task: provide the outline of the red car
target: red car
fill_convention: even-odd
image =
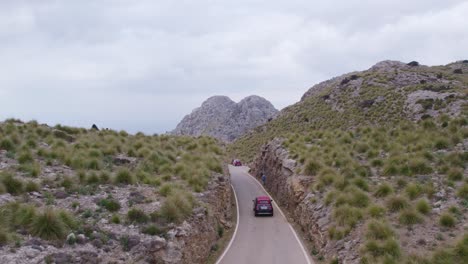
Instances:
[[[264,215],[268,215],[273,216],[274,213],[273,212],[272,200],[267,196],[257,196],[253,201],[253,208],[254,214],[255,216]]]
[[[234,159],[232,163],[234,166],[242,166],[242,164],[240,160],[236,159]]]

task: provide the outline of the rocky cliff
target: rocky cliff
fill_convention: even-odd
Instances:
[[[320,196],[309,191],[309,186],[316,181],[315,177],[301,174],[296,172],[300,166],[297,162],[289,157],[289,152],[282,147],[282,140],[278,139],[277,138],[265,145],[253,164],[252,169],[252,174],[260,180],[263,171],[267,176],[266,185],[267,190],[273,195],[275,200],[286,212],[289,218],[299,226],[305,237],[310,242],[312,254],[322,256],[319,258],[332,259],[337,256],[344,263],[357,263],[358,258],[359,246],[362,241],[354,236],[350,236],[347,240],[335,241],[329,239],[328,232],[331,222],[332,208],[324,203]]]
[[[238,103],[233,102],[229,97],[223,96],[213,96],[202,103],[201,107],[194,109],[191,114],[185,116],[172,133],[176,135],[188,135],[195,136],[206,135],[214,137],[227,142],[232,141],[250,130],[271,120],[278,112],[270,102],[263,98],[258,96],[250,96],[245,98]]]

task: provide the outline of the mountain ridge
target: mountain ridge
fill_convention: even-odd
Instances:
[[[278,111],[274,107],[269,101],[262,97],[255,95],[247,96],[237,103],[233,101],[227,96],[218,95],[207,98],[199,107],[195,108],[190,114],[186,115],[171,133],[175,135],[188,135],[195,136],[206,135],[214,137],[226,142],[231,142],[251,129],[265,123],[274,118]]]

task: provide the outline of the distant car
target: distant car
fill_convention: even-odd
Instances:
[[[273,211],[272,200],[267,196],[257,196],[253,201],[253,208],[254,214],[255,216],[264,215],[268,215],[273,216],[274,212]]]
[[[234,160],[233,161],[233,165],[236,166],[242,166],[242,164],[240,160],[236,159]]]

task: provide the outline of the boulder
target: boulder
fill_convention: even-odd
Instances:
[[[410,62],[406,65],[414,67],[419,66],[419,63],[416,61],[412,61]]]

